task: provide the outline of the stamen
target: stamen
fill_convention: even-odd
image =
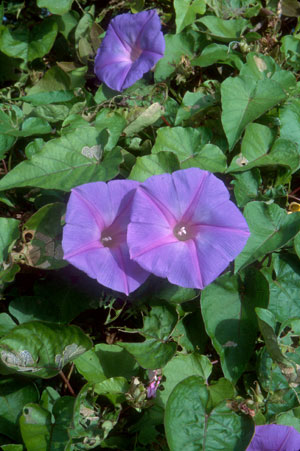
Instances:
[[[183,226],[177,231],[179,232],[177,232],[179,236],[183,236],[182,237],[187,235],[187,231],[185,226]]]
[[[190,227],[186,225],[181,223],[176,225],[173,230],[173,233],[176,238],[181,241],[185,241],[189,239],[193,238],[193,234],[191,229]]]
[[[114,246],[114,242],[113,237],[109,235],[104,232],[101,236],[101,238],[100,240],[104,247],[112,247]]]

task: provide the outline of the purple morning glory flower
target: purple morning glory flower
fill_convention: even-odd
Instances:
[[[247,451],[300,451],[300,433],[296,431],[293,427],[281,425],[273,424],[271,425],[264,425],[255,427],[255,434],[250,444],[247,449]]]
[[[155,9],[134,14],[127,13],[119,15],[112,19],[109,25],[105,36],[98,50],[95,60],[95,73],[99,79],[112,89],[118,91],[122,91],[132,85],[138,80],[142,78],[143,74],[149,71],[164,54],[165,44],[164,38],[161,29],[161,25],[159,17]]]
[[[117,291],[127,294],[137,289],[148,277],[148,273],[137,264],[129,258],[129,253],[126,241],[127,227],[130,217],[132,201],[138,183],[130,180],[115,180],[107,183],[97,182],[82,185],[73,189],[68,203],[66,217],[66,224],[63,230],[63,239],[62,244],[64,252],[64,259],[83,271],[103,285]]]
[[[151,177],[138,187],[133,201],[131,221],[128,227],[127,239],[131,258],[147,270],[160,277],[167,277],[170,282],[184,287],[197,288],[201,289],[213,281],[242,250],[246,243],[250,233],[246,222],[243,216],[236,206],[229,200],[229,193],[223,182],[207,171],[196,168],[176,171],[172,174],[164,174]]]

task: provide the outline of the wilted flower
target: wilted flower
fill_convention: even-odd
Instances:
[[[160,20],[155,10],[151,10],[133,14],[127,13],[116,16],[110,23],[105,36],[98,50],[95,60],[95,72],[98,78],[113,90],[122,91],[132,85],[143,76],[143,74],[149,71],[164,54],[165,43],[161,28]]]
[[[281,425],[273,424],[271,425],[264,425],[255,427],[255,434],[250,444],[247,449],[247,451],[300,451],[300,433],[296,431],[293,427]]]
[[[136,289],[144,282],[148,275],[140,266],[130,259],[126,241],[127,227],[129,221],[133,196],[138,183],[130,180],[117,180],[106,183],[102,182],[96,182],[82,185],[73,189],[68,203],[66,217],[66,224],[63,231],[63,239],[62,244],[64,252],[64,259],[83,271],[103,285],[118,291],[128,294]]]
[[[150,381],[149,385],[147,387],[147,398],[154,398],[156,397],[156,393],[162,379],[162,373],[160,369],[156,369],[158,370],[149,370],[148,373]]]
[[[184,287],[197,288],[201,289],[213,281],[242,250],[246,243],[249,236],[249,231],[246,221],[238,209],[229,199],[229,194],[224,184],[211,173],[195,168],[185,169],[169,174],[164,174],[151,177],[138,187],[133,201],[131,221],[128,227],[127,239],[131,258],[147,270],[158,276],[167,277],[170,282]]]

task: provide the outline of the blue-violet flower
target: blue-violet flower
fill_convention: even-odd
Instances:
[[[255,427],[255,434],[252,439],[249,446],[248,445],[247,451],[300,451],[300,433],[291,426],[280,425],[274,424],[269,425],[263,425]]]
[[[240,211],[229,199],[229,193],[223,182],[207,171],[196,168],[176,171],[172,174],[153,175],[137,188],[133,202],[131,220],[128,227],[127,241],[131,258],[148,271],[160,277],[167,277],[170,282],[184,287],[197,288],[201,289],[213,281],[242,250],[245,245],[250,234],[247,223]]]
[[[132,85],[138,80],[142,78],[143,74],[149,71],[164,54],[165,44],[164,38],[162,33],[160,20],[156,10],[149,10],[134,14],[127,13],[119,15],[112,19],[109,25],[105,36],[98,50],[95,60],[95,72],[98,78],[113,90],[122,91]]]
[[[64,259],[83,271],[103,285],[117,291],[127,294],[135,290],[145,281],[149,274],[136,263],[130,259],[126,239],[128,222],[130,217],[132,201],[138,183],[130,180],[115,180],[107,183],[99,182],[84,184],[73,189],[67,206],[66,221],[63,231],[63,239],[62,244],[64,252]]]

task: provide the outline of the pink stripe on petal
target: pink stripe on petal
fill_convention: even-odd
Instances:
[[[147,246],[143,249],[141,250],[137,253],[133,255],[133,252],[130,252],[130,258],[134,260],[134,259],[138,258],[142,255],[155,249],[165,245],[178,242],[177,238],[172,234],[168,236],[165,236],[155,241],[151,244]]]
[[[228,227],[220,225],[208,224],[201,224],[197,223],[192,225],[192,229],[197,233],[201,233],[202,231],[209,230],[214,230],[220,232],[227,232],[237,234],[241,236],[248,237],[250,236],[250,232],[245,230],[239,229],[232,227]]]
[[[199,258],[194,240],[188,240],[187,239],[186,244],[188,247],[191,255],[193,266],[193,267],[195,270],[197,278],[199,283],[198,288],[203,289],[204,285],[201,271],[200,267]]]
[[[122,253],[121,247],[117,247],[117,248],[112,249],[113,253],[115,256],[117,260],[119,266],[121,270],[123,283],[124,283],[124,290],[121,290],[127,295],[129,295],[129,285],[127,277],[125,264],[124,259],[124,257]]]
[[[165,218],[171,228],[173,229],[177,222],[177,221],[173,215],[168,208],[155,197],[147,191],[145,187],[141,186],[140,188],[140,192],[156,207]]]
[[[101,232],[105,227],[105,223],[102,217],[99,212],[92,203],[80,194],[75,187],[72,191],[85,205],[88,209],[91,214],[95,219],[100,230]]]
[[[101,242],[97,240],[90,243],[86,244],[79,248],[78,248],[72,252],[71,252],[64,254],[64,259],[67,260],[73,257],[86,252],[97,249],[101,249],[104,247],[101,243]]]
[[[205,183],[209,173],[205,173],[198,188],[194,194],[192,199],[186,210],[183,215],[181,222],[189,222],[192,217],[194,214],[195,210],[197,207],[202,194]]]
[[[130,54],[131,50],[131,48],[130,44],[127,43],[124,38],[122,39],[119,35],[114,25],[114,21],[113,20],[110,22],[110,26],[113,31],[126,52]]]

